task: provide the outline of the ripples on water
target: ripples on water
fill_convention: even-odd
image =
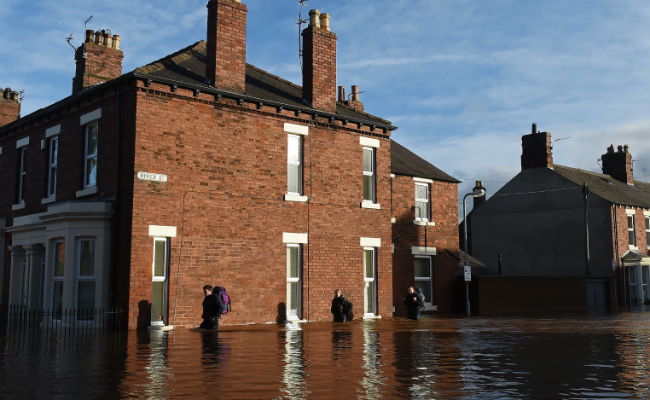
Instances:
[[[319,323],[225,327],[219,332],[202,332],[183,329],[167,332],[82,335],[73,337],[31,336],[26,339],[12,334],[0,334],[0,399],[41,398],[45,399],[70,398],[176,399],[185,397],[220,399],[385,399],[404,398],[427,399],[519,399],[650,398],[650,313],[624,313],[601,317],[529,318],[434,318],[417,321],[396,320],[356,321],[346,324]]]

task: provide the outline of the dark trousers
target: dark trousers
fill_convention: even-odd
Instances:
[[[204,319],[200,326],[201,329],[218,329],[219,318],[211,318],[209,319]]]

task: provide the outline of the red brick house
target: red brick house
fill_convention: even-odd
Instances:
[[[391,248],[392,187],[399,179],[391,179],[391,122],[364,112],[355,86],[352,99],[346,102],[342,86],[336,98],[336,35],[330,31],[328,15],[311,10],[309,26],[303,31],[303,86],[298,86],[246,63],[246,6],[235,0],[209,0],[208,6],[207,38],[141,68],[122,75],[120,36],[90,31],[76,53],[77,67],[71,96],[19,119],[19,103],[9,90],[2,99],[0,135],[0,181],[6,193],[0,199],[0,283],[2,303],[57,310],[127,307],[129,328],[153,325],[197,326],[201,310],[203,284],[226,285],[233,300],[233,312],[224,319],[225,324],[257,323],[290,319],[329,320],[332,291],[339,287],[355,305],[356,317],[393,316],[395,276]],[[455,197],[446,199],[444,210],[456,219]],[[446,223],[439,219],[437,229],[445,229]]]
[[[458,206],[458,181],[396,142],[392,140],[391,152],[393,228],[392,232],[393,248],[393,288],[395,300],[396,314],[402,316],[406,315],[406,309],[402,301],[409,286],[413,285],[425,292],[425,311],[451,312],[453,307],[454,282],[462,271],[459,267],[458,252],[457,216]]]

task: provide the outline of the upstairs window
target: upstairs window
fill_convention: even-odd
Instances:
[[[18,153],[18,164],[17,169],[18,173],[17,180],[17,184],[16,203],[20,204],[24,203],[26,174],[26,147],[21,147],[17,149]]]
[[[375,149],[371,147],[363,147],[363,200],[368,202],[375,203],[376,201],[376,187],[375,154]]]
[[[302,195],[302,174],[302,136],[298,135],[290,134],[287,135],[288,139],[287,164],[288,171],[287,176],[287,192],[293,194]]]
[[[415,183],[415,220],[418,221],[424,221],[422,222],[430,221],[430,210],[429,199],[430,195],[429,184],[423,183]]]
[[[645,217],[645,236],[646,246],[649,252],[650,252],[650,217]]]
[[[634,215],[628,215],[630,214],[627,215],[628,233],[629,245],[632,246],[636,246],[635,227],[634,219]]]
[[[58,152],[58,138],[59,137],[55,136],[48,139],[48,176],[47,197],[54,196],[56,192],[57,166]]]
[[[98,122],[95,121],[85,125],[84,140],[84,188],[96,186],[97,170],[97,163],[98,155],[97,157],[98,143]]]

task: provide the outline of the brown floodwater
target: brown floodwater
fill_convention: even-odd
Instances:
[[[16,335],[10,328],[0,334],[0,399],[114,398],[119,399],[357,399],[571,399],[650,398],[650,312],[627,312],[613,315],[578,315],[555,317],[436,317],[413,321],[400,319],[384,320],[356,320],[346,324],[316,323],[277,325],[228,326],[215,333],[180,329],[168,332],[60,335],[44,334]]]

